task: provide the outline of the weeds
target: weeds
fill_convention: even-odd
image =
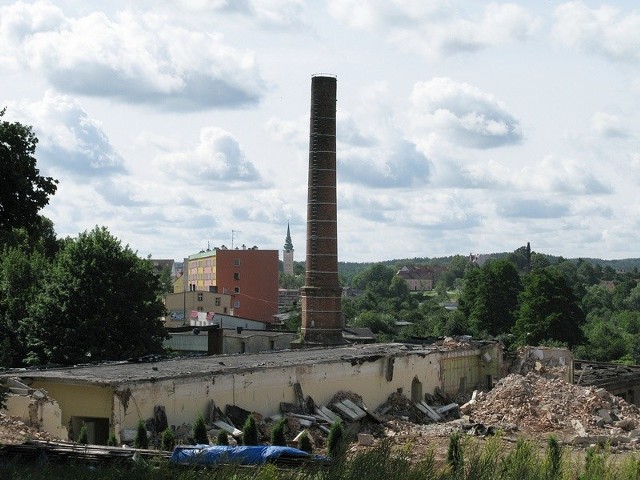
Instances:
[[[119,480],[125,476],[128,480],[148,479],[153,480],[247,480],[251,479],[270,480],[492,480],[510,479],[525,480],[630,480],[640,478],[640,460],[634,455],[630,454],[621,459],[613,459],[609,449],[605,447],[598,447],[587,450],[584,460],[569,460],[555,438],[549,438],[545,452],[539,450],[535,444],[521,439],[508,451],[504,450],[505,440],[498,435],[482,443],[474,438],[455,433],[450,437],[449,450],[444,460],[437,460],[433,449],[428,450],[421,459],[410,459],[409,454],[413,452],[410,444],[405,448],[394,448],[388,441],[382,441],[376,446],[349,456],[341,456],[328,467],[309,465],[298,468],[282,468],[272,464],[254,467],[220,466],[209,468],[181,468],[165,462],[129,463],[110,466],[93,466],[70,464],[24,465],[0,462],[0,478],[15,480],[50,480],[74,478],[93,480]]]

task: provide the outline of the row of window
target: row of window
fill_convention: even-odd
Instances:
[[[197,296],[197,301],[201,302],[204,298],[203,293],[198,293]],[[221,299],[220,297],[216,297],[215,300],[215,304],[216,306],[220,306],[221,304]],[[240,293],[240,291],[239,287],[235,287],[234,292],[235,293]]]

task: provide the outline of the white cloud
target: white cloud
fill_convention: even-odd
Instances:
[[[265,129],[271,137],[280,142],[295,145],[301,148],[308,147],[309,137],[309,133],[308,116],[296,122],[283,120],[277,117],[272,117],[265,123]]]
[[[201,13],[209,13],[235,15],[248,21],[268,29],[300,29],[306,25],[304,3],[300,0],[181,0],[177,3],[186,10]],[[168,2],[172,9],[175,2]]]
[[[247,158],[239,142],[229,131],[216,127],[209,127],[201,129],[199,143],[192,149],[164,154],[157,157],[155,162],[165,175],[177,177],[195,184],[230,187],[251,186],[256,187],[261,179],[260,175],[254,164]]]
[[[549,154],[537,165],[524,167],[514,178],[514,183],[517,188],[525,190],[533,189],[538,191],[560,193],[571,195],[591,195],[612,194],[612,188],[599,179],[597,174],[585,164],[571,159],[559,158]]]
[[[68,96],[48,91],[42,100],[34,102],[23,102],[19,104],[10,104],[8,111],[14,116],[20,117],[23,123],[32,125],[39,140],[37,149],[41,167],[55,171],[63,170],[64,174],[79,177],[100,179],[107,175],[125,173],[124,161],[111,144],[100,123],[90,117],[78,101]]]
[[[388,111],[384,103],[373,99],[373,91],[365,91],[363,103],[354,113],[339,111],[337,120],[338,152],[338,177],[340,182],[364,185],[376,188],[401,188],[427,184],[431,174],[431,162],[418,148],[414,142],[404,137],[403,131],[395,124],[392,111]],[[378,91],[381,86],[376,86],[373,90]]]
[[[592,116],[591,123],[591,127],[594,133],[599,136],[605,138],[626,138],[630,136],[629,131],[623,126],[620,118],[616,115],[603,112],[597,112]]]
[[[376,1],[334,0],[329,3],[329,11],[337,19],[353,28],[381,31],[389,42],[401,49],[415,51],[431,57],[440,57],[444,55],[475,51],[514,40],[522,40],[532,35],[537,28],[539,22],[520,6],[510,3],[489,3],[481,13],[461,14],[464,7],[457,2],[444,1],[430,2],[400,1],[389,2],[382,0]]]
[[[640,60],[640,11],[626,11],[610,5],[603,5],[598,8],[591,8],[580,1],[563,3],[554,10],[556,20],[553,30],[553,36],[565,45],[603,56],[610,60],[626,62],[636,62]]]
[[[497,204],[497,213],[503,217],[516,218],[528,218],[541,219],[560,218],[570,214],[570,207],[567,202],[548,199],[511,197]]]
[[[437,131],[444,135],[453,143],[461,146],[484,149],[519,143],[523,139],[519,122],[495,96],[466,83],[457,82],[447,77],[437,77],[429,81],[418,82],[414,85],[411,97],[413,105],[411,114],[414,124],[414,128],[423,131]]]
[[[120,12],[112,19],[99,11],[82,17],[64,17],[62,11],[45,2],[37,2],[31,5],[20,3],[0,8],[0,37],[7,40],[0,49],[0,61],[14,65],[18,64],[43,76],[55,87],[64,92],[91,96],[110,97],[128,102],[141,103],[160,108],[179,110],[199,110],[218,107],[228,108],[257,103],[266,89],[259,74],[253,53],[232,48],[225,44],[220,34],[189,30],[174,24],[169,17],[151,13]],[[52,19],[44,23],[42,18],[47,16]]]

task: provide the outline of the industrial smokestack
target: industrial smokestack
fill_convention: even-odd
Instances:
[[[331,345],[344,343],[342,337],[341,289],[338,277],[336,166],[336,100],[337,82],[334,76],[312,76],[308,188],[306,262],[305,286],[301,287],[302,321],[301,332],[305,343]]]

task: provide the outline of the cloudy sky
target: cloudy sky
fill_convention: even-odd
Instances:
[[[58,236],[72,236],[100,224],[143,256],[180,259],[209,246],[254,246],[281,250],[289,221],[297,260],[303,260],[305,252],[310,83],[313,73],[337,75],[339,256],[341,261],[376,261],[400,258],[511,251],[529,241],[534,251],[570,257],[637,258],[640,219],[640,5],[631,1],[516,2],[512,3],[447,0],[266,0],[0,1],[0,105],[8,107],[5,118],[33,125],[39,141],[37,155],[41,172],[59,179],[58,191],[43,213],[54,221]]]

